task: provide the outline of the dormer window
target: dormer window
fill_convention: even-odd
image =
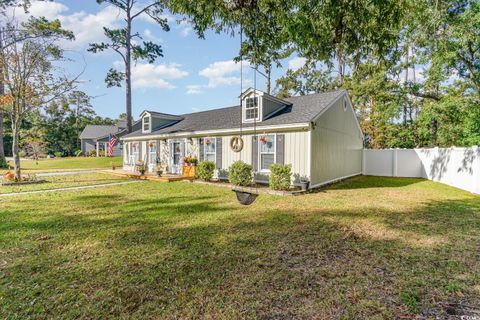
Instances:
[[[261,121],[262,117],[262,99],[261,95],[253,95],[253,94],[243,98],[243,103],[242,101],[243,109],[243,120],[244,122],[248,122]]]
[[[282,109],[290,104],[286,101],[277,98],[258,90],[254,90],[253,88],[249,88],[241,94],[242,119],[243,123],[261,122],[274,116],[279,113]]]
[[[150,132],[151,125],[151,121],[150,116],[144,116],[143,119],[143,132]]]
[[[246,104],[245,109],[246,107],[246,112],[245,114],[246,120],[251,120],[258,119],[259,110],[258,101],[258,97],[250,97],[246,99]]]

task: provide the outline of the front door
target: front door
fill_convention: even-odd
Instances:
[[[150,142],[148,146],[149,150],[148,162],[148,166],[149,172],[154,172],[156,168],[158,158],[157,151],[157,143],[155,142]]]
[[[171,143],[171,173],[173,174],[177,174],[181,175],[182,173],[182,163],[184,155],[184,144],[181,142],[176,141]]]

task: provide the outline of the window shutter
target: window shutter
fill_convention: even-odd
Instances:
[[[139,159],[136,160],[143,160],[142,152],[142,148],[143,142],[140,141],[138,144],[138,149]]]
[[[199,140],[199,161],[204,161],[204,140],[205,139],[201,138]]]
[[[276,137],[276,163],[283,164],[284,164],[285,154],[285,135],[283,134],[277,134]]]
[[[256,136],[252,136],[252,161],[253,171],[256,172],[258,171],[258,137]]]
[[[221,137],[217,137],[216,140],[216,167],[217,169],[221,169],[222,167],[222,139]]]

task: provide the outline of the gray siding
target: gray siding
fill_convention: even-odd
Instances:
[[[342,178],[362,173],[362,160],[363,138],[360,130],[358,126],[355,114],[348,100],[346,112],[343,105],[344,98],[342,96],[334,105],[324,112],[316,122],[315,127],[311,134],[311,149],[312,155],[311,169],[312,173],[311,178],[311,185],[319,185]]]
[[[96,144],[94,140],[92,139],[82,139],[81,142],[81,148],[82,152],[84,155],[88,154],[91,150],[95,150],[96,148]]]
[[[268,98],[263,98],[263,117],[264,119],[281,108],[285,106],[283,105],[273,101],[266,99]]]

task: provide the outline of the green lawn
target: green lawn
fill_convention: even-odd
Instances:
[[[26,160],[21,162],[21,166],[25,173],[32,172],[47,172],[89,169],[111,168],[113,163],[118,167],[122,167],[122,157],[72,157],[68,158],[42,159],[37,161],[31,160]],[[13,166],[11,162],[8,163]]]
[[[92,318],[175,319],[391,319],[420,317],[446,319],[448,313],[476,315],[480,310],[480,197],[444,185],[417,179],[357,177],[320,192],[297,197],[260,196],[252,206],[244,207],[237,204],[233,193],[226,188],[181,182],[166,184],[151,182],[71,192],[12,197],[0,200],[0,319]]]
[[[38,177],[38,179],[45,180],[46,183],[25,185],[7,186],[0,186],[0,194],[3,194],[19,192],[43,190],[71,187],[93,185],[106,184],[116,182],[127,181],[127,178],[111,175],[104,173],[96,173],[84,174],[80,174],[56,176],[42,177]]]

